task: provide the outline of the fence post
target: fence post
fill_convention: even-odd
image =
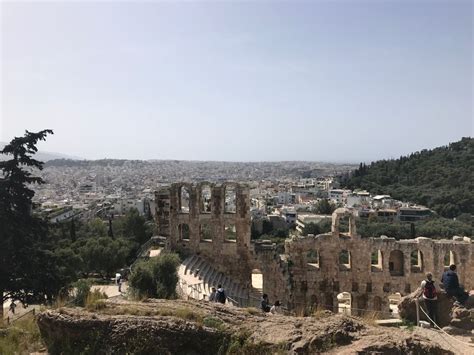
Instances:
[[[415,325],[419,326],[420,324],[419,306],[419,299],[417,298],[415,299],[416,309],[416,316],[417,322],[416,320],[417,324]]]

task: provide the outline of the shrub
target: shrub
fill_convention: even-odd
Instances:
[[[210,316],[203,319],[203,325],[207,327],[213,328],[219,330],[223,330],[224,328],[224,323],[221,319],[214,317],[213,317]]]
[[[108,297],[105,293],[100,291],[96,289],[88,294],[86,298],[85,305],[86,309],[92,311],[96,311],[102,309],[106,307],[105,301]]]
[[[75,289],[75,297],[73,301],[75,305],[83,307],[86,303],[87,298],[90,293],[90,289],[91,285],[89,280],[82,279],[77,281],[72,285]]]
[[[136,265],[129,278],[129,284],[133,296],[140,298],[147,297],[170,299],[176,298],[176,288],[178,280],[177,269],[180,262],[179,255],[172,253],[163,253],[158,256],[142,262]]]

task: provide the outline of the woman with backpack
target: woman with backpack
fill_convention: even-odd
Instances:
[[[431,319],[433,323],[437,321],[436,313],[437,309],[437,294],[435,285],[431,273],[426,273],[426,279],[421,282],[422,296],[428,312],[428,314]]]

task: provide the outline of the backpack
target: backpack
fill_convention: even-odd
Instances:
[[[428,299],[434,299],[436,296],[436,289],[433,281],[430,281],[426,280],[426,283],[423,292],[424,297]]]
[[[216,300],[221,303],[225,303],[226,301],[226,296],[224,290],[218,290],[216,294]]]

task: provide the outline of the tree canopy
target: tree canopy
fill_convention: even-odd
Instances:
[[[350,176],[343,180],[343,184],[350,189],[365,189],[375,194],[389,194],[396,199],[413,202],[428,206],[444,217],[452,218],[464,213],[474,214],[474,139],[466,137],[457,142],[441,147],[430,150],[424,150],[396,159],[373,162],[368,166],[362,163]]]
[[[35,133],[26,131],[24,137],[17,137],[4,147],[0,153],[11,157],[4,161],[0,161],[0,253],[0,292],[3,302],[7,297],[26,302],[33,298],[40,299],[50,299],[57,293],[64,283],[69,281],[73,276],[74,272],[71,268],[72,263],[68,260],[68,251],[56,252],[48,236],[47,223],[31,213],[34,191],[30,188],[30,184],[42,184],[44,180],[33,175],[35,169],[43,169],[43,163],[31,157],[37,152],[36,146],[39,141],[44,140],[48,134],[53,134],[53,130],[45,130]]]

